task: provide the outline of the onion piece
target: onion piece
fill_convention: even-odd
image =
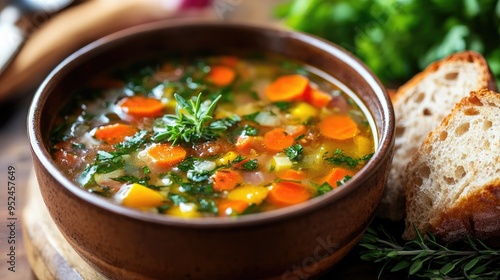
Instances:
[[[254,172],[242,172],[242,179],[245,184],[250,185],[260,186],[268,184],[273,182],[273,177],[271,174],[262,172],[261,171],[258,171]]]
[[[269,112],[263,111],[265,112],[261,112],[255,117],[255,121],[261,125],[266,126],[271,126],[273,127],[278,126],[282,123],[281,122],[278,116],[275,114],[271,112]]]

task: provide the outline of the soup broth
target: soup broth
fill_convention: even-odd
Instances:
[[[67,107],[67,112],[60,115],[52,134],[52,156],[62,171],[73,181],[90,192],[106,197],[112,202],[144,211],[190,218],[216,216],[235,216],[271,210],[303,202],[342,186],[364,166],[376,149],[370,118],[356,97],[346,93],[346,89],[319,71],[289,60],[273,56],[255,57],[211,56],[188,60],[168,60],[143,66],[130,66],[92,80],[86,89],[79,91]]]

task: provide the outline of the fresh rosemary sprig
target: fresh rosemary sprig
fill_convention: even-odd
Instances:
[[[446,245],[440,244],[433,235],[428,233],[425,239],[419,231],[415,228],[417,235],[416,239],[406,242],[403,246],[399,245],[396,239],[382,227],[380,227],[381,237],[375,229],[369,228],[360,241],[360,246],[369,250],[361,252],[361,259],[376,263],[383,263],[378,277],[379,279],[385,269],[391,267],[390,272],[395,272],[407,270],[408,276],[414,276],[429,279],[499,279],[500,275],[500,250],[491,248],[482,242],[468,237],[459,248],[450,248]]]
[[[157,142],[164,141],[168,141],[174,144],[180,141],[188,143],[200,140],[210,140],[215,138],[220,132],[225,130],[239,120],[239,118],[227,119],[223,119],[210,122],[213,118],[213,114],[216,107],[216,103],[223,97],[219,94],[213,101],[207,100],[202,102],[200,93],[197,97],[187,100],[177,94],[173,94],[177,102],[176,107],[175,114],[164,115],[155,126],[155,133],[153,140]]]

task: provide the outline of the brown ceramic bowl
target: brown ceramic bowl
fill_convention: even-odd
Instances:
[[[74,54],[57,67],[41,86],[34,99],[29,115],[29,134],[36,173],[43,198],[54,221],[67,240],[81,256],[99,271],[113,279],[301,279],[319,275],[341,259],[356,244],[373,217],[383,191],[393,153],[394,116],[388,96],[380,82],[362,63],[344,50],[323,40],[300,33],[257,26],[206,22],[198,23],[168,21],[141,26],[111,35],[91,44]],[[87,192],[66,178],[53,161],[50,154],[49,139],[55,117],[69,98],[70,93],[82,86],[87,80],[101,71],[124,62],[137,60],[144,54],[192,54],[211,53],[232,54],[245,51],[278,53],[325,71],[356,92],[373,116],[378,146],[374,155],[367,165],[343,187],[301,204],[268,212],[233,218],[208,218],[185,220],[170,216],[149,214],[120,206]]]

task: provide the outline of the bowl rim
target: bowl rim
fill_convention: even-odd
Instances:
[[[77,197],[94,206],[119,215],[145,222],[168,226],[179,226],[193,228],[229,228],[252,226],[259,224],[266,224],[288,219],[307,214],[331,204],[347,195],[362,185],[377,172],[375,167],[391,155],[391,150],[394,145],[394,126],[395,120],[393,108],[384,86],[368,67],[351,53],[339,46],[333,43],[312,35],[268,25],[242,22],[238,23],[229,23],[210,20],[169,19],[139,25],[122,30],[103,37],[84,46],[59,63],[44,80],[38,88],[32,100],[27,117],[28,136],[33,155],[62,187]],[[41,112],[54,87],[53,83],[58,84],[58,78],[73,70],[72,66],[77,65],[80,61],[106,45],[112,44],[117,40],[133,37],[143,33],[154,32],[165,29],[172,29],[186,27],[221,28],[241,28],[258,32],[273,32],[278,35],[295,39],[322,49],[351,67],[362,76],[374,92],[381,105],[383,118],[383,124],[379,138],[379,144],[371,159],[367,163],[358,173],[364,176],[355,176],[341,188],[337,188],[321,196],[316,197],[302,203],[270,211],[235,217],[206,217],[194,219],[185,219],[171,216],[148,213],[113,203],[106,199],[95,195],[78,186],[66,177],[59,169],[44,146],[42,139],[38,139],[38,135],[42,135],[39,124],[41,119]]]

